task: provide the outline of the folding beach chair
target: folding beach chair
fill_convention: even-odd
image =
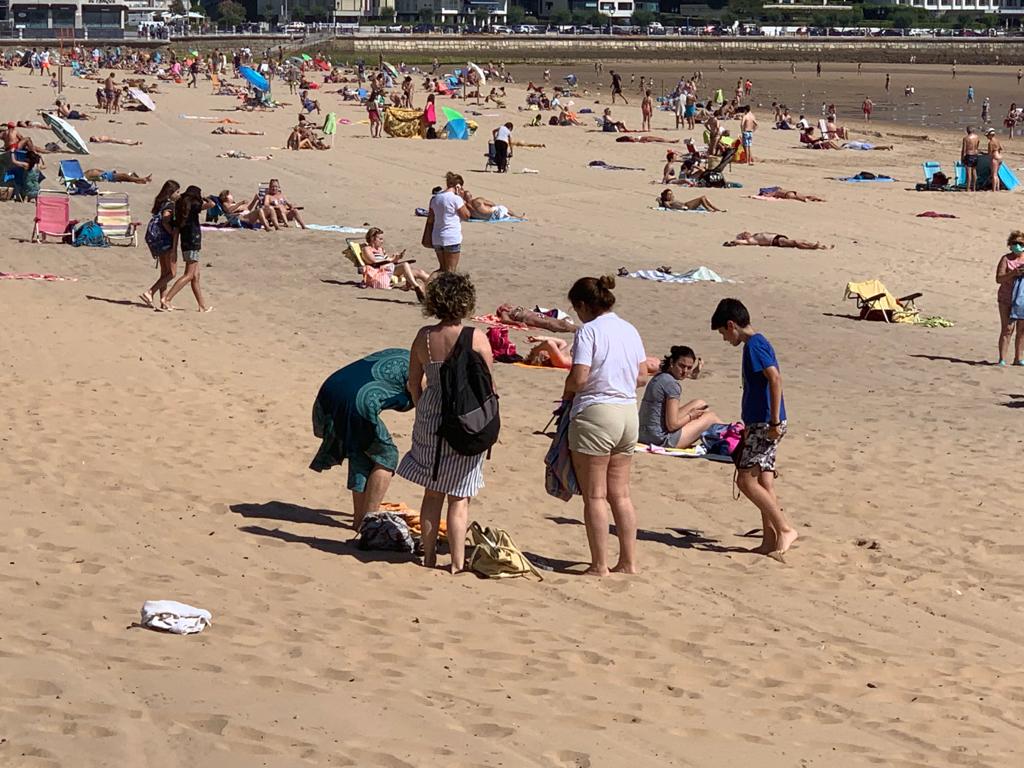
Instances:
[[[120,242],[137,247],[137,229],[140,223],[132,222],[128,195],[124,193],[113,193],[101,192],[97,198],[96,221],[107,238],[111,243]]]
[[[69,196],[62,190],[40,190],[37,198],[31,242],[35,243],[43,241],[49,236],[62,240],[67,233],[70,220],[70,209]]]
[[[875,279],[865,281],[848,283],[844,295],[844,299],[855,299],[861,320],[882,321],[889,323],[913,323],[919,313],[914,301],[924,295],[920,292],[897,298],[891,295],[880,280]]]
[[[61,160],[59,166],[59,178],[65,186],[67,193],[71,194],[74,190],[76,186],[75,181],[86,181],[86,179],[79,160],[75,159]]]
[[[941,172],[941,164],[936,161],[927,161],[922,164],[924,175],[925,183],[930,183],[935,173]]]
[[[492,166],[496,168],[497,166],[495,155],[495,145],[493,141],[488,143],[488,149],[486,155],[485,171],[488,171]]]

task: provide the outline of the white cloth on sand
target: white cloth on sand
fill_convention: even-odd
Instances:
[[[154,600],[145,602],[141,610],[141,626],[156,630],[165,631],[176,634],[191,634],[198,633],[212,624],[212,615],[209,611],[172,600]]]
[[[710,282],[733,282],[722,277],[712,270],[704,266],[702,266],[681,274],[669,274],[655,270],[640,270],[628,273],[628,277],[664,282],[686,284],[705,281]]]

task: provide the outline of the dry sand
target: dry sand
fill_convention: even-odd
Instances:
[[[204,83],[198,92],[162,85],[156,114],[124,113],[86,128],[146,141],[143,147],[96,146],[86,165],[135,171],[243,195],[275,175],[311,222],[383,226],[391,247],[408,247],[426,267],[434,257],[417,246],[423,222],[412,215],[449,168],[463,172],[471,189],[529,214],[529,224],[466,226],[463,264],[476,280],[483,312],[503,301],[560,306],[573,279],[626,267],[709,267],[737,283],[682,286],[620,280],[618,311],[638,327],[651,354],[685,342],[702,355],[708,373],[685,389],[730,419],[739,417],[740,355],[709,330],[709,316],[721,296],[742,297],[780,353],[791,427],[780,453],[779,495],[803,534],[785,564],[741,552],[758,517],[749,502],[730,500],[731,467],[640,455],[633,464],[643,574],[595,581],[572,574],[588,556],[579,500],[565,505],[544,495],[541,429],[561,388],[561,374],[503,366],[497,371],[505,426],[471,517],[508,528],[523,548],[557,567],[541,583],[457,578],[351,548],[344,472],[312,473],[311,402],[322,380],[345,362],[384,346],[406,346],[424,320],[408,295],[357,290],[340,235],[297,231],[208,233],[204,239],[203,280],[213,314],[199,315],[186,291],[172,315],[145,309],[133,298],[156,277],[146,247],[93,249],[28,244],[32,206],[2,203],[0,270],[60,272],[78,282],[0,281],[3,432],[0,443],[0,505],[7,527],[0,548],[0,764],[7,766],[522,766],[1005,767],[1021,763],[1024,714],[1022,655],[1020,423],[1024,370],[991,368],[998,333],[993,270],[1020,209],[1017,194],[912,194],[922,160],[954,161],[959,138],[896,142],[895,153],[797,150],[795,133],[758,131],[758,164],[728,174],[745,188],[708,193],[725,214],[682,214],[651,211],[665,146],[621,144],[583,128],[516,128],[516,138],[547,143],[547,149],[518,150],[511,166],[540,174],[483,175],[484,137],[465,142],[371,141],[364,125],[342,126],[333,152],[276,152],[269,163],[214,158],[229,147],[257,153],[282,144],[296,111],[243,116]],[[956,320],[956,328],[936,330],[858,322],[842,294],[847,280],[880,277],[898,294],[923,290],[922,309]],[[180,599],[212,610],[214,627],[186,639],[130,628],[144,599]],[[742,228],[835,242],[827,253],[720,246]],[[0,114],[24,118],[53,99],[49,91],[17,72],[0,95]],[[179,119],[181,113],[236,116],[268,137],[211,136],[209,124]],[[773,183],[824,196],[826,205],[755,201],[746,196]],[[896,185],[848,185],[827,179],[864,169],[891,173]],[[132,193],[135,217],[143,219],[157,185],[105,185]],[[388,499],[418,506],[420,490],[396,479]],[[401,447],[409,443],[412,413],[386,418]],[[592,159],[645,167],[647,172],[605,172],[584,167]],[[94,84],[74,82],[69,97],[89,106]],[[914,218],[928,208],[958,214],[956,221]],[[656,131],[673,136],[670,114],[657,113]],[[93,199],[72,198],[75,214],[88,217]],[[339,104],[338,114],[359,121],[362,110]],[[615,111],[635,124],[639,107]]]

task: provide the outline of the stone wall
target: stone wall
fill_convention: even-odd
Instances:
[[[826,61],[896,63],[908,63],[912,56],[920,64],[987,64],[1024,65],[1024,38],[785,38],[750,37],[736,38],[677,38],[673,37],[631,38],[616,37],[606,38],[547,36],[543,37],[393,36],[379,35],[337,38],[329,47],[340,58],[365,58],[372,61],[380,55],[406,61],[428,61],[434,57],[447,61],[463,59],[514,62],[571,63],[583,60],[683,60]]]

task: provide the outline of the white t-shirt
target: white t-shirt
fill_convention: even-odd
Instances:
[[[508,143],[510,142],[511,130],[505,125],[501,125],[497,130],[495,137],[495,141],[502,141]]]
[[[464,199],[450,190],[446,190],[433,196],[430,202],[430,208],[434,216],[432,243],[434,247],[459,245],[462,241],[461,219],[458,213],[459,209],[465,205]]]
[[[576,394],[570,416],[575,417],[588,406],[599,403],[627,404],[636,402],[637,379],[641,363],[645,362],[646,356],[640,335],[632,325],[618,317],[614,312],[608,312],[587,323],[576,331],[572,353],[572,363],[590,366],[590,374],[584,387]]]

